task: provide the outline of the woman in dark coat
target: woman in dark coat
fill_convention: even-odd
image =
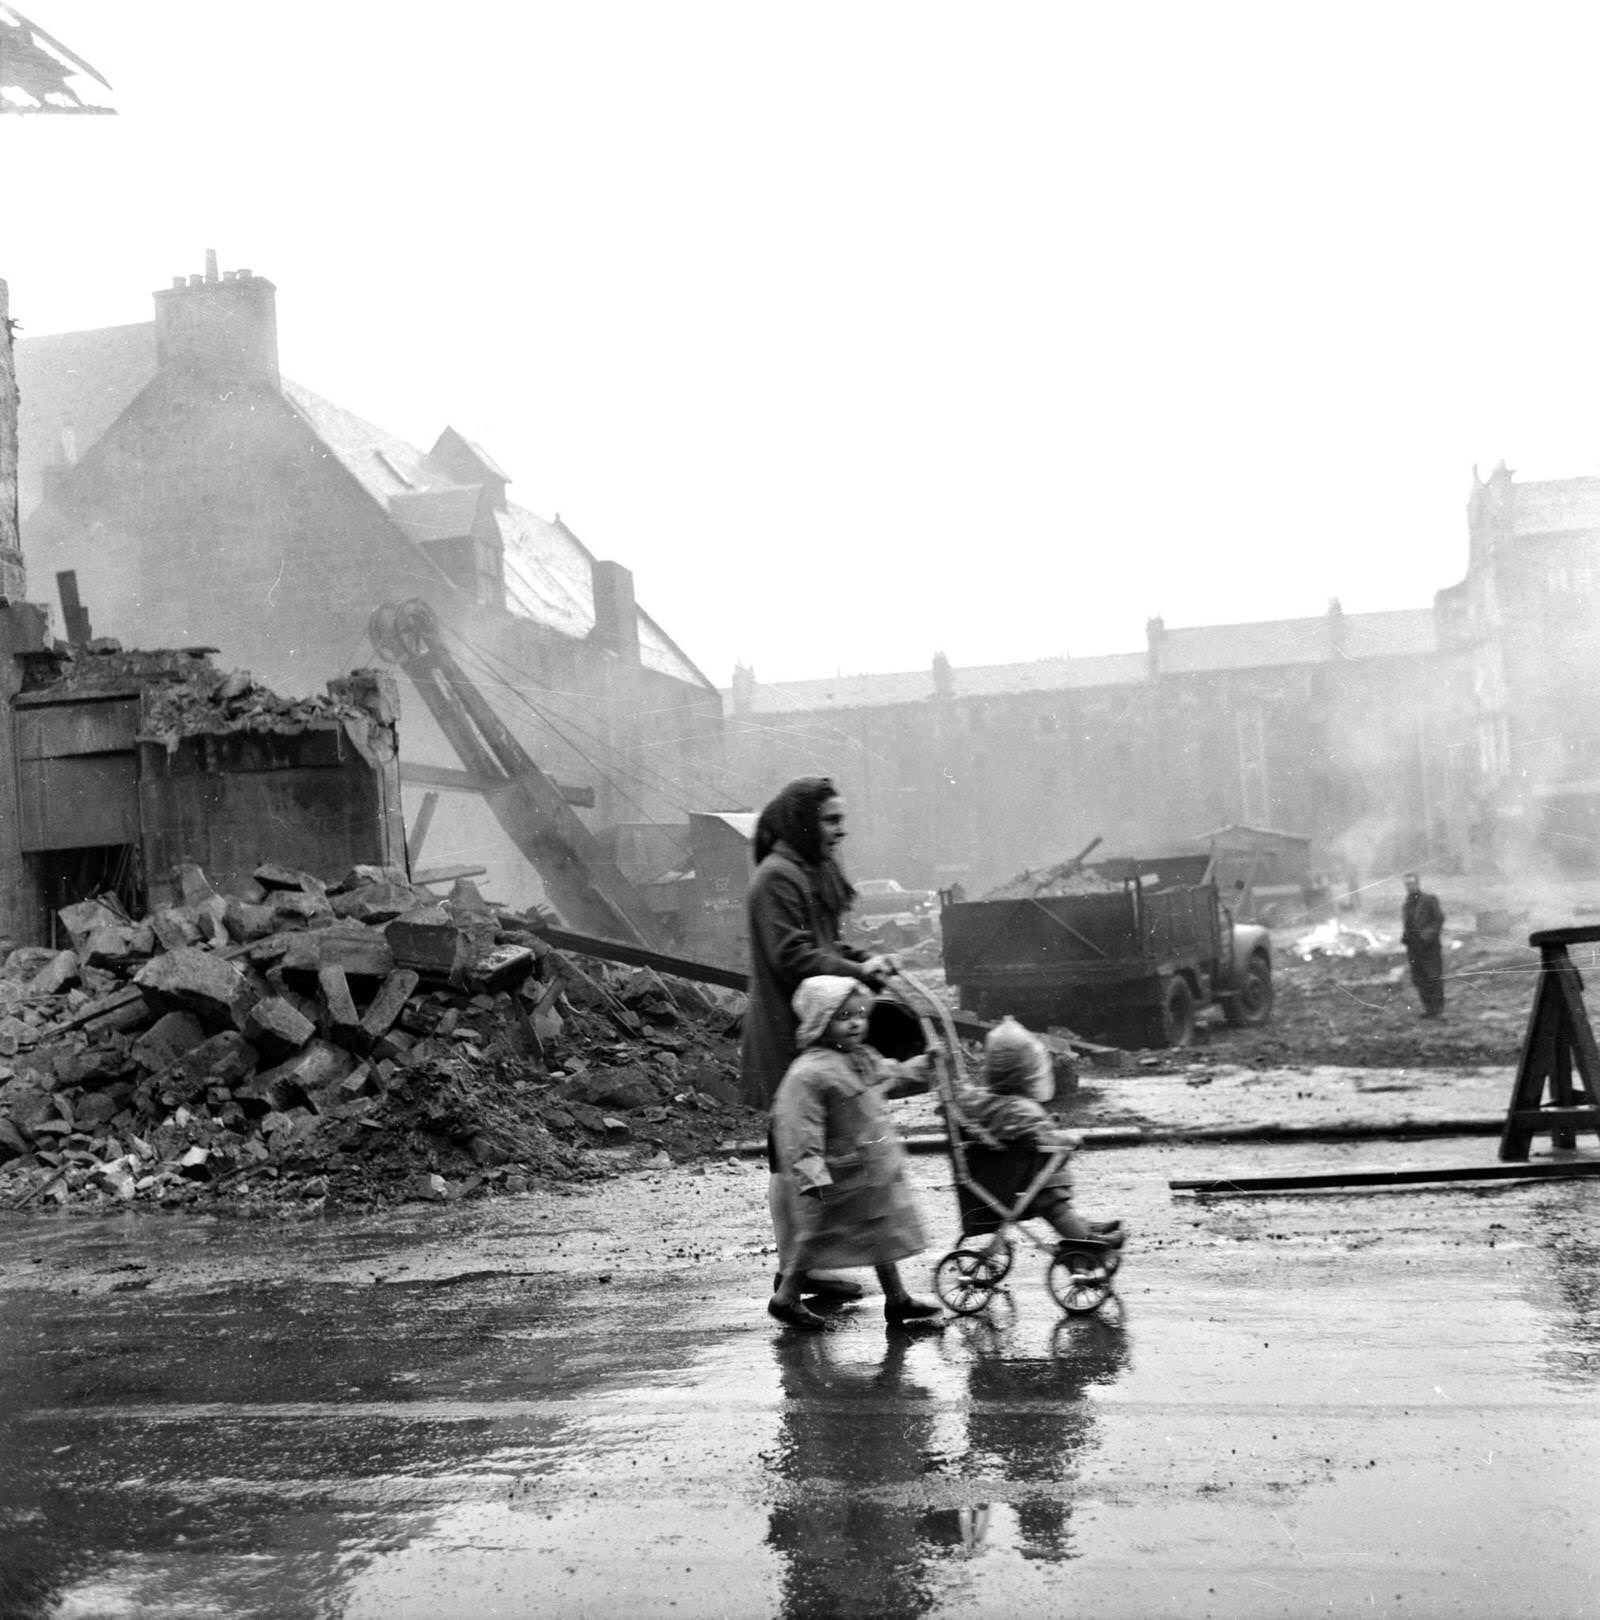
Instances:
[[[829,777],[810,777],[793,780],[760,812],[754,836],[755,873],[746,900],[750,953],[750,982],[741,1049],[742,1086],[747,1105],[767,1112],[798,1049],[792,999],[802,980],[820,975],[853,977],[876,991],[891,966],[888,958],[869,954],[841,942],[839,930],[854,893],[833,853],[844,836],[844,805]],[[792,1238],[778,1198],[771,1199],[781,1272]],[[818,1276],[809,1280],[821,1286],[806,1290],[854,1298],[862,1292],[856,1285]]]
[[[822,776],[793,780],[760,812],[754,836],[756,871],[745,901],[752,966],[742,1042],[741,1069],[745,1100],[750,1107],[768,1110],[783,1078],[797,1054],[792,999],[803,979],[823,975],[852,977],[878,990],[889,962],[840,942],[841,923],[855,893],[832,853],[844,836],[844,806],[831,780]]]

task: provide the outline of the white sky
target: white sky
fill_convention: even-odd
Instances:
[[[0,117],[0,269],[27,334],[150,319],[150,292],[202,267],[206,247],[276,282],[284,373],[424,447],[448,421],[477,438],[513,478],[512,496],[635,570],[639,599],[718,685],[741,658],[764,680],[921,667],[941,648],[958,665],[1139,648],[1147,614],[1177,625],[1316,614],[1337,594],[1348,612],[1422,606],[1463,572],[1470,472],[1504,457],[1525,479],[1600,472],[1600,201],[1599,13],[1578,5],[853,3],[300,0],[250,7],[211,0],[24,0],[23,10],[111,79],[119,118]]]

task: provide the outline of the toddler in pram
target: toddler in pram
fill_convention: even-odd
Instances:
[[[976,1083],[953,1085],[943,1098],[961,1219],[962,1243],[939,1262],[934,1278],[942,1301],[951,1309],[967,1315],[981,1310],[1010,1269],[1014,1255],[1010,1234],[1014,1228],[1052,1256],[1046,1283],[1061,1308],[1077,1315],[1095,1310],[1110,1296],[1126,1233],[1120,1220],[1089,1221],[1074,1210],[1069,1160],[1081,1139],[1060,1129],[1042,1105],[1055,1093],[1052,1060],[1042,1041],[1008,1017],[989,1031]],[[1054,1244],[1043,1241],[1019,1223],[1036,1218],[1046,1221],[1057,1237]]]

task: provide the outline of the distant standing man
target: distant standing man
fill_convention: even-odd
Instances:
[[[1404,875],[1406,894],[1402,915],[1402,941],[1407,953],[1411,977],[1422,1004],[1424,1017],[1439,1017],[1444,1009],[1443,971],[1441,937],[1444,914],[1438,898],[1422,890],[1419,874],[1412,872]]]

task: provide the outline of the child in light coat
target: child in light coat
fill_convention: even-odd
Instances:
[[[806,1273],[827,1268],[873,1265],[885,1296],[885,1318],[892,1324],[926,1322],[941,1316],[937,1303],[912,1298],[899,1275],[897,1262],[924,1249],[925,1237],[904,1167],[905,1151],[883,1105],[886,1098],[929,1089],[929,1062],[925,1056],[904,1064],[890,1062],[864,1043],[871,996],[857,979],[825,975],[804,979],[793,999],[800,1053],[788,1069],[774,1098],[771,1121],[778,1196],[795,1242],[767,1311],[784,1324],[811,1332],[825,1327],[825,1319],[802,1303],[799,1284]]]

